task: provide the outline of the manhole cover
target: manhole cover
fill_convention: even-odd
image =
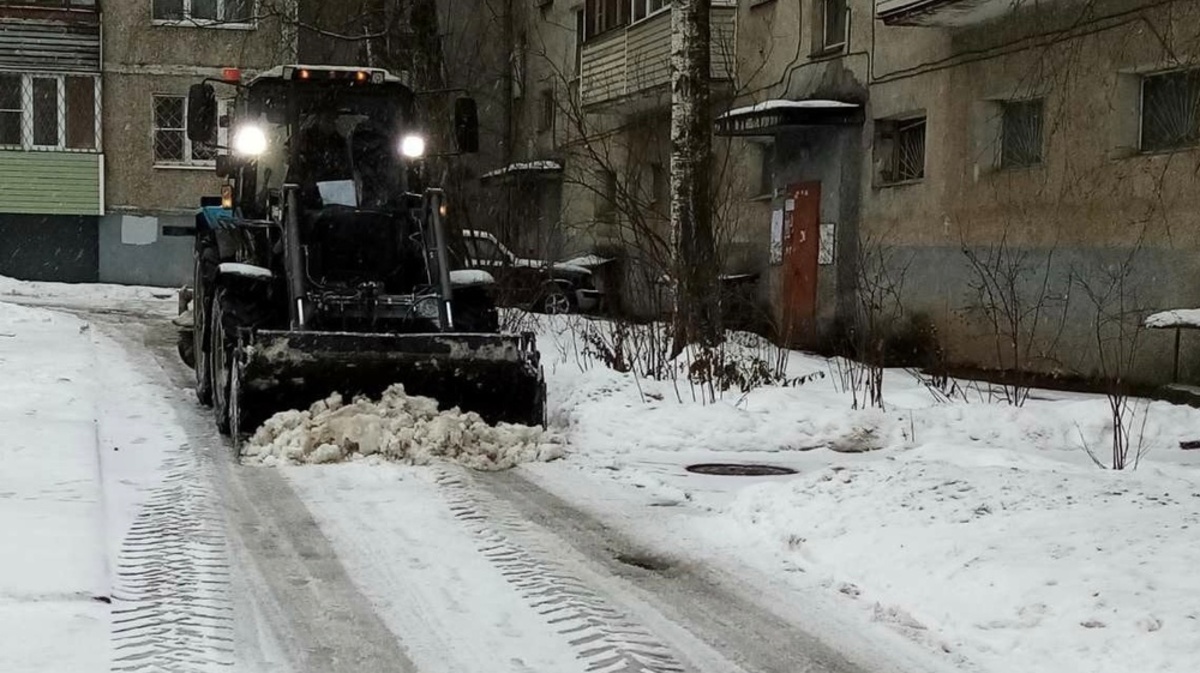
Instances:
[[[697,464],[686,467],[687,471],[700,474],[726,476],[776,476],[796,474],[796,470],[784,467],[758,464],[734,464],[711,463],[707,464]]]

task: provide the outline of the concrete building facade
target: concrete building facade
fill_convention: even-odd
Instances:
[[[98,251],[94,232],[104,209],[104,139],[100,121],[102,108],[101,57],[101,12],[96,0],[63,0],[59,2],[5,1],[0,3],[0,274],[43,280],[96,281]]]
[[[1137,330],[1139,317],[1154,309],[1198,306],[1194,180],[1200,129],[1200,6],[1184,0],[1017,1],[1005,0],[754,0],[727,7],[714,2],[714,64],[730,57],[728,69],[714,68],[720,218],[731,233],[723,239],[723,273],[758,278],[757,299],[779,339],[800,346],[832,346],[869,311],[883,312],[891,336],[934,341],[945,364],[1089,377],[1110,374],[1134,334],[1139,345],[1134,377],[1160,382],[1172,377],[1171,336]],[[546,43],[544,71],[576,73],[570,105],[557,105],[569,131],[552,153],[562,166],[561,219],[567,247],[630,255],[647,244],[614,236],[626,211],[639,210],[655,220],[669,142],[665,55],[669,7],[636,1],[546,7],[526,20]],[[1200,347],[1184,336],[1181,379],[1200,379],[1188,365]],[[519,110],[529,128],[542,113],[532,104]],[[731,35],[732,52],[717,42]]]

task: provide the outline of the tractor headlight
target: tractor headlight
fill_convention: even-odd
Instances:
[[[244,156],[259,156],[267,150],[267,139],[265,133],[259,126],[247,125],[238,128],[234,135],[232,146],[234,153]]]
[[[422,157],[425,152],[426,141],[422,136],[414,134],[408,134],[403,137],[401,141],[400,148],[401,153],[406,157],[414,159]]]

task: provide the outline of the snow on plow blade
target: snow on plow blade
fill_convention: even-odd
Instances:
[[[435,398],[443,409],[454,407],[478,413],[489,423],[505,422],[535,425],[544,422],[545,387],[532,335],[517,336],[464,333],[394,334],[294,331],[259,331],[243,333],[238,355],[239,401],[242,431],[252,431],[273,413],[289,409],[303,409],[337,391],[348,400],[359,393],[377,398],[390,384],[402,384],[407,393]]]

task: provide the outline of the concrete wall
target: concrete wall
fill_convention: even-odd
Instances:
[[[927,114],[926,177],[919,182],[889,188],[879,185],[870,156],[863,158],[863,230],[895,250],[897,258],[912,259],[905,285],[906,309],[932,317],[951,360],[983,366],[1005,366],[988,338],[992,328],[970,309],[969,285],[978,278],[967,264],[963,248],[995,254],[1003,245],[1013,259],[1026,254],[1031,268],[1019,294],[1029,304],[1044,294],[1035,279],[1050,264],[1051,277],[1061,279],[1053,294],[1065,298],[1055,315],[1068,315],[1059,335],[1058,319],[1041,328],[1040,342],[1055,346],[1042,360],[1042,367],[1086,376],[1096,372],[1100,362],[1094,336],[1095,305],[1086,298],[1086,288],[1106,285],[1110,273],[1127,269],[1132,297],[1130,324],[1150,310],[1200,305],[1200,265],[1197,261],[1200,198],[1193,186],[1200,158],[1195,149],[1145,155],[1137,150],[1140,73],[1199,62],[1200,7],[1182,1],[1166,7],[1090,24],[1077,36],[1040,49],[1014,49],[1005,46],[1077,18],[1069,2],[1038,12],[1019,12],[989,24],[956,31],[921,29],[941,36],[941,44],[915,56],[927,65],[902,76],[884,76],[871,86],[870,119],[920,112]],[[1041,165],[1020,169],[998,167],[999,101],[1044,97],[1044,157]],[[1167,335],[1146,334],[1137,376],[1160,382],[1170,373]],[[1097,4],[1098,17],[1144,4],[1114,1]],[[1147,38],[1147,26],[1162,29],[1163,42]],[[965,57],[991,47],[996,49],[994,58]]]
[[[99,255],[99,278],[104,282],[113,283],[176,287],[191,283],[193,270],[192,259],[194,244],[194,220],[191,216],[110,215],[100,218],[98,231]]]
[[[88,216],[30,215],[0,214],[0,275],[26,280],[69,282],[96,282],[98,277],[97,218]]]

